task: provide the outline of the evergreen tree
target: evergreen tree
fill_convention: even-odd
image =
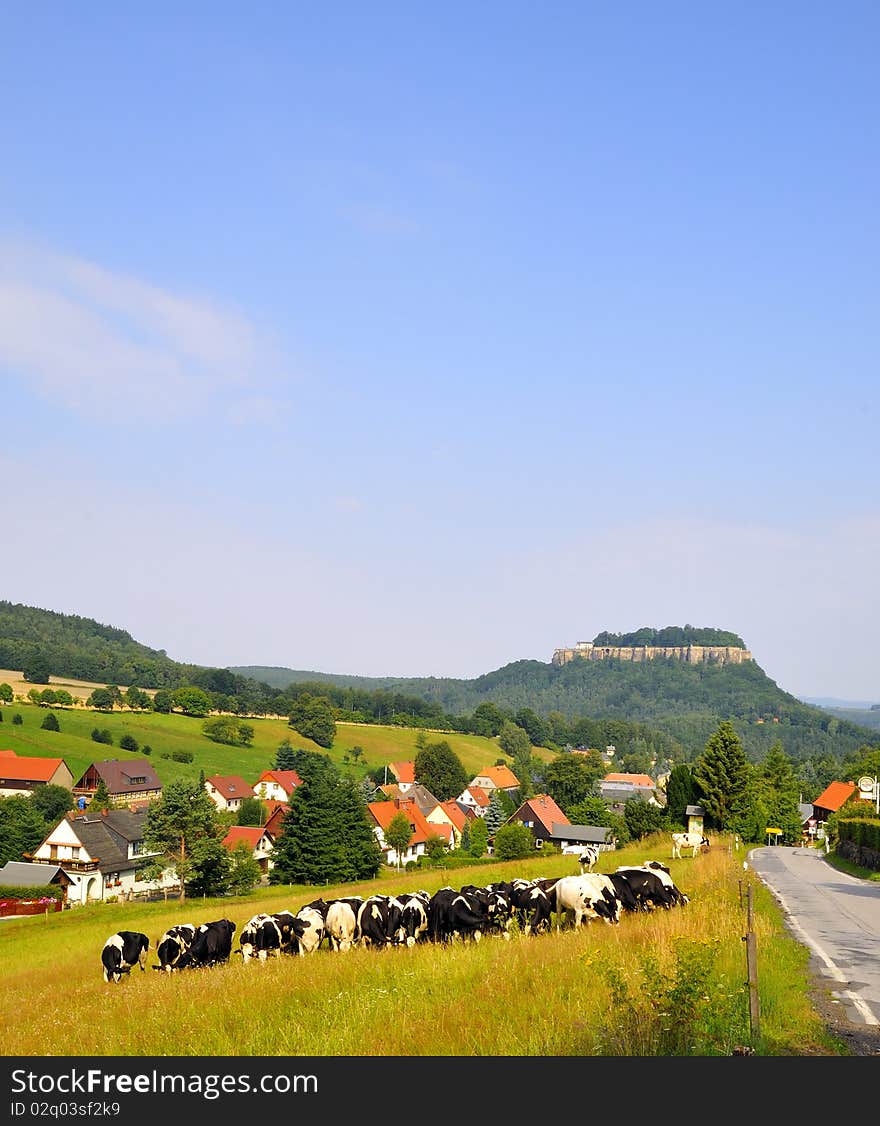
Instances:
[[[15,795],[0,799],[0,866],[9,861],[22,862],[25,858],[25,853],[31,853],[40,845],[47,835],[47,825],[40,811],[29,798],[22,795]]]
[[[279,744],[275,755],[275,759],[273,763],[273,769],[282,770],[291,770],[296,769],[295,764],[295,753],[289,738],[285,737]]]
[[[501,792],[496,789],[491,794],[489,803],[484,818],[485,823],[490,837],[494,836],[498,829],[503,825],[506,820],[508,815],[504,808],[501,798]]]
[[[337,883],[373,878],[381,867],[382,853],[375,834],[369,824],[365,805],[353,780],[341,777],[332,765],[330,769],[317,770],[294,790],[284,822],[284,830],[273,855],[275,862],[269,882],[314,884]]]
[[[731,722],[726,720],[721,722],[707,742],[703,753],[693,766],[692,775],[700,800],[712,824],[721,831],[727,831],[732,828],[733,818],[748,818],[747,801],[750,796],[750,766],[739,738]]]
[[[685,764],[675,765],[670,773],[666,786],[667,804],[667,816],[670,823],[678,825],[686,825],[686,807],[695,803],[696,787],[689,766]]]
[[[60,726],[57,718],[53,712],[49,712],[45,716],[41,725],[41,729],[53,731],[57,732],[60,731]]]

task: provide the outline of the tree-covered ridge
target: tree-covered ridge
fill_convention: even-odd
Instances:
[[[600,632],[593,640],[593,645],[615,647],[681,647],[689,645],[734,647],[743,649],[747,648],[743,639],[734,633],[716,628],[686,626],[668,626],[661,629],[643,627],[633,632],[617,634],[608,632]]]

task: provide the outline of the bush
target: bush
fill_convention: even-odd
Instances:
[[[535,849],[533,837],[528,828],[520,822],[512,822],[501,827],[496,833],[494,852],[497,860],[522,859],[534,853]]]
[[[12,720],[13,725],[20,725],[24,722],[20,713],[14,713]]]
[[[141,753],[145,756],[150,756],[152,753],[152,749],[150,745],[144,745],[141,749]]]
[[[98,743],[109,745],[113,745],[113,738],[111,732],[107,729],[102,729],[94,728],[91,733],[91,739]]]
[[[180,751],[174,751],[171,755],[172,760],[182,763],[192,763],[194,756],[192,752]]]
[[[120,748],[130,751],[136,751],[139,749],[139,745],[136,739],[131,734],[124,734],[119,741]]]
[[[60,727],[57,718],[53,712],[49,712],[45,716],[41,725],[41,729],[53,731],[60,731]]]

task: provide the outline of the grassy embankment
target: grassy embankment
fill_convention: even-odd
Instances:
[[[691,899],[686,907],[624,918],[616,928],[600,923],[536,937],[486,937],[481,943],[332,953],[324,948],[306,958],[289,957],[245,965],[236,956],[225,966],[170,975],[135,970],[117,986],[102,982],[99,953],[107,936],[119,929],[142,930],[154,941],[172,923],[230,917],[240,928],[255,911],[298,907],[316,897],[409,890],[525,876],[572,874],[578,869],[573,857],[543,856],[460,871],[389,875],[367,883],[333,888],[263,887],[240,899],[116,905],[98,904],[53,915],[3,921],[1,1044],[5,1055],[165,1055],[494,1056],[727,1055],[750,1042],[745,959],[746,885],[753,888],[759,965],[761,1036],[753,1048],[767,1056],[842,1055],[846,1050],[831,1039],[808,999],[808,952],[788,935],[774,900],[723,841],[698,858],[670,861],[666,835],[601,857],[599,871],[652,856],[667,859],[676,882]]]

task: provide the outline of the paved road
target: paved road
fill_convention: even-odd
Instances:
[[[850,1021],[880,1026],[880,884],[864,881],[839,872],[826,863],[820,850],[815,848],[792,848],[779,846],[753,849],[748,854],[748,863],[774,895],[784,912],[789,929],[796,939],[808,947],[821,965],[823,975],[830,980],[830,988],[845,1006]]]

